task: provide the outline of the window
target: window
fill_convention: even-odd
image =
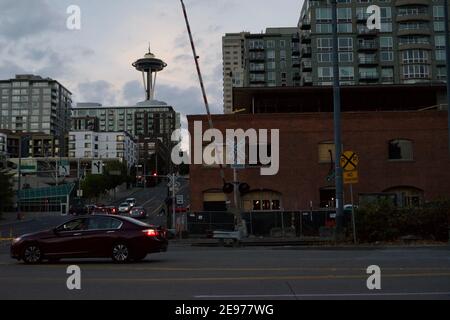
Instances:
[[[436,60],[439,61],[445,61],[446,59],[446,54],[445,50],[436,50],[435,52],[436,56]]]
[[[319,67],[318,70],[318,76],[320,80],[331,80],[333,77],[333,68],[331,67]]]
[[[113,230],[118,229],[122,226],[122,222],[118,220],[113,218],[103,217],[93,217],[89,219],[88,229],[91,230]]]
[[[442,6],[433,6],[433,18],[436,20],[440,20],[444,19],[444,7]]]
[[[385,49],[392,50],[393,48],[393,38],[391,37],[380,37],[380,47],[381,49]]]
[[[267,48],[271,49],[275,48],[275,41],[273,40],[268,40],[267,43]]]
[[[354,68],[352,67],[341,67],[339,68],[340,74],[340,80],[346,81],[347,80],[354,80]]]
[[[330,38],[318,38],[317,41],[317,49],[320,51],[332,51],[332,39]]]
[[[335,144],[332,142],[324,142],[319,144],[318,149],[318,155],[319,163],[332,163],[335,159]]]
[[[338,39],[339,49],[341,51],[352,51],[353,49],[353,39],[351,38],[340,38]]]
[[[429,54],[428,51],[424,50],[405,50],[407,51],[403,51],[402,60],[403,58],[403,63],[423,63],[428,62],[429,58]]]
[[[328,63],[332,61],[332,54],[330,53],[319,53],[318,52],[317,57],[318,62],[323,63]]]
[[[443,21],[435,21],[434,24],[434,31],[441,32],[445,31],[445,25]]]
[[[316,33],[331,33],[332,31],[332,26],[331,24],[317,23],[316,26]]]
[[[353,62],[353,53],[351,52],[343,52],[339,53],[339,62]]]
[[[316,20],[319,21],[330,21],[332,18],[332,12],[331,8],[316,8],[315,10],[316,16]]]
[[[352,9],[350,8],[338,8],[337,11],[337,15],[338,21],[342,21],[351,22],[352,18]]]
[[[392,68],[383,68],[381,69],[381,73],[382,81],[385,82],[392,82],[394,79],[394,69]]]
[[[393,140],[389,142],[389,160],[397,160],[412,161],[413,159],[413,146],[412,141],[408,140]]]
[[[394,59],[394,52],[392,51],[381,51],[380,56],[380,60],[384,62],[392,62]]]
[[[426,79],[430,77],[429,65],[422,65],[416,64],[418,65],[407,65],[403,66],[403,77],[406,79]]]
[[[352,33],[353,28],[351,23],[347,23],[343,24],[344,23],[339,23],[338,26],[338,33]]]

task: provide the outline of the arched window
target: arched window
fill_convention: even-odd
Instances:
[[[400,139],[396,139],[398,140],[391,140],[389,143],[389,160],[395,160],[412,161],[413,159],[413,145],[412,141],[408,140]]]

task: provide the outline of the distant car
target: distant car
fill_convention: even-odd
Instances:
[[[114,206],[110,206],[103,208],[105,209],[105,213],[109,215],[118,215],[119,213],[118,208]]]
[[[119,213],[128,213],[131,209],[131,207],[129,203],[128,202],[124,202],[119,205]]]
[[[91,215],[103,215],[108,214],[108,212],[106,208],[100,207],[95,207],[91,213]]]
[[[32,234],[24,235],[13,240],[10,250],[11,257],[18,260],[22,260],[28,264],[37,264],[44,260],[55,261],[66,258],[112,258],[114,262],[122,263],[143,260],[148,254],[168,251],[167,231],[160,227],[152,226],[131,218],[126,217],[103,215],[105,216],[90,216],[79,218],[75,218],[53,229]]]
[[[130,198],[126,199],[126,201],[130,206],[132,208],[136,206],[136,199],[134,198]]]
[[[140,207],[134,207],[136,208],[132,208],[130,212],[130,217],[137,219],[146,219],[147,217],[147,213],[145,209],[146,208]]]

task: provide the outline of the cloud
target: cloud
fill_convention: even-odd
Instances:
[[[117,103],[117,92],[112,84],[106,81],[102,80],[86,82],[79,84],[77,90],[79,94],[78,97],[83,99],[78,101],[89,102],[96,102],[101,103],[105,105],[113,105]]]
[[[31,1],[27,0],[2,0],[0,3],[0,37],[12,40],[16,40],[31,36],[53,31],[64,30],[64,24],[66,19],[63,12],[60,12],[55,9],[55,6],[50,4],[48,0],[35,0]]]

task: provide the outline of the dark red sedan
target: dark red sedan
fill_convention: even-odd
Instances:
[[[100,215],[73,219],[54,229],[22,236],[13,240],[11,247],[11,257],[18,260],[22,260],[28,264],[34,264],[42,262],[42,260],[57,261],[64,258],[112,258],[115,262],[122,263],[143,260],[148,254],[167,251],[168,246],[167,233],[164,229],[146,224],[132,218],[106,215]]]

